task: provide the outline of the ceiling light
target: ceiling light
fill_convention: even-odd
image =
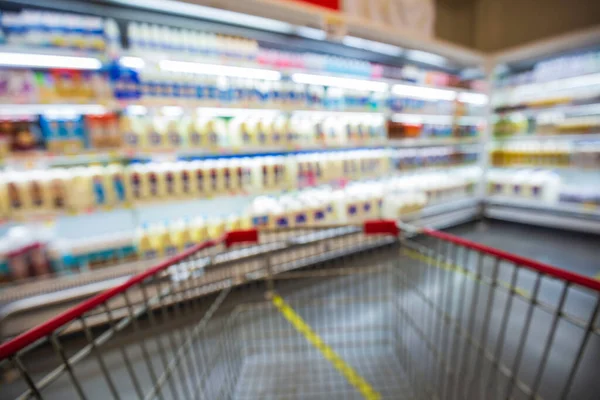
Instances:
[[[281,73],[277,71],[264,69],[238,67],[210,64],[206,64],[180,61],[162,60],[159,64],[160,69],[167,71],[192,73],[210,75],[245,78],[269,80],[281,80]]]
[[[100,69],[102,65],[101,61],[95,58],[89,57],[82,57],[68,56],[35,54],[19,53],[6,53],[2,52],[0,55],[0,66],[38,68],[61,68],[70,69],[93,70]]]
[[[328,76],[297,73],[292,75],[292,80],[297,83],[326,86],[337,87],[346,89],[365,90],[379,92],[385,92],[388,88],[388,84],[384,82],[348,78],[344,78]]]

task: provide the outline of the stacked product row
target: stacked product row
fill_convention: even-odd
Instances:
[[[120,46],[119,30],[115,21],[111,19],[105,20],[97,17],[85,16],[79,14],[47,12],[26,9],[19,13],[3,12],[0,16],[0,39],[11,45],[29,47],[48,47],[67,48],[79,50],[98,51],[105,51],[115,46]]]
[[[242,213],[223,216],[191,216],[161,223],[143,224],[132,234],[112,235],[101,240],[83,239],[68,241],[52,237],[52,233],[44,229],[26,230],[21,227],[13,229],[0,242],[1,250],[4,260],[0,264],[0,280],[15,280],[35,275],[54,273],[62,274],[112,265],[138,259],[150,259],[171,255],[203,240],[218,238],[226,231],[249,228],[254,226],[283,227],[297,227],[345,222],[350,223],[372,218],[399,218],[410,217],[428,204],[438,203],[473,195],[476,182],[481,178],[480,168],[466,168],[444,173],[428,173],[360,183],[351,183],[342,189],[325,188],[303,190],[295,194],[276,197],[258,196]],[[47,257],[49,262],[36,262],[45,259],[41,256]],[[34,251],[39,257],[30,258]],[[18,250],[27,247],[27,252]]]
[[[548,141],[518,142],[499,145],[491,151],[491,159],[492,165],[501,167],[506,166],[536,166],[559,167],[571,167],[590,168],[595,169],[600,168],[600,141],[591,140],[589,141],[582,140],[574,143],[559,141]]]
[[[5,156],[11,153],[18,153],[35,150],[44,150],[56,154],[74,154],[84,149],[102,150],[123,148],[137,151],[202,150],[216,151],[224,148],[239,149],[243,146],[270,146],[284,148],[306,146],[333,146],[349,144],[384,144],[386,133],[383,115],[360,115],[346,117],[300,116],[289,117],[284,114],[271,114],[254,116],[249,115],[229,118],[198,114],[173,116],[151,115],[108,114],[81,116],[42,116],[37,121],[25,120],[10,120],[0,121],[0,153]]]
[[[337,146],[351,143],[360,144],[383,144],[386,138],[385,124],[382,116],[370,115],[343,117],[296,116],[288,117],[284,115],[271,115],[261,116],[248,115],[231,118],[199,116],[182,116],[178,118],[169,117],[125,116],[121,118],[121,128],[127,148],[138,150],[193,149],[210,149],[227,148],[240,149],[249,146],[299,147],[304,146]]]
[[[531,71],[503,76],[498,77],[495,84],[499,87],[510,87],[534,83],[539,83],[546,82],[558,79],[574,77],[600,72],[600,51],[590,51],[574,55],[568,55],[551,59],[537,63]]]
[[[528,118],[516,116],[504,117],[499,118],[494,124],[494,135],[499,138],[508,137],[515,135],[539,135],[537,136],[552,135],[587,134],[592,134],[600,132],[600,115],[576,116],[566,117],[562,114],[552,114],[542,114]]]
[[[203,198],[247,193],[289,190],[301,187],[318,185],[340,179],[361,179],[379,176],[388,172],[389,155],[386,150],[362,150],[345,152],[306,154],[271,157],[252,157],[169,163],[134,164],[124,167],[119,165],[99,166],[3,173],[0,189],[3,193],[1,209],[4,216],[64,211],[75,213],[84,213],[90,210],[117,207],[127,207],[139,202],[151,202],[190,198]]]
[[[398,122],[390,121],[387,126],[388,136],[391,139],[421,138],[448,138],[452,137],[459,138],[474,138],[480,136],[484,125],[472,124],[454,124],[450,121],[442,123],[405,122]]]
[[[473,164],[477,157],[476,149],[460,150],[442,147],[428,149],[380,150],[365,150],[307,153],[279,156],[221,158],[195,161],[135,163],[125,167],[114,163],[105,167],[99,166],[4,172],[0,177],[0,191],[4,193],[0,207],[3,216],[20,218],[29,215],[62,212],[77,214],[118,207],[129,207],[139,204],[198,198],[282,191],[328,184],[345,185],[348,181],[373,178],[391,173],[411,171],[429,167],[443,167]]]
[[[120,100],[125,100],[146,105],[178,105],[190,107],[202,106],[207,107],[219,106],[224,107],[276,108],[289,108],[327,110],[364,111],[383,110],[386,104],[386,93],[356,88],[357,89],[329,87],[322,85],[308,85],[287,80],[265,79],[257,79],[248,74],[248,78],[230,78],[192,73],[145,69],[139,72],[118,75],[115,80],[115,97]]]

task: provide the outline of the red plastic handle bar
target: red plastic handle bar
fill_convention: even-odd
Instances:
[[[259,233],[258,229],[250,229],[248,230],[240,230],[229,232],[225,235],[225,239],[224,239],[226,247],[230,247],[235,244],[246,243],[250,243],[255,244],[259,242]]]
[[[0,361],[13,355],[19,350],[36,341],[50,334],[60,327],[81,316],[86,312],[91,310],[131,287],[183,260],[193,254],[204,249],[215,246],[223,241],[223,239],[208,241],[194,246],[187,250],[162,262],[155,266],[139,274],[132,277],[125,282],[121,284],[96,295],[65,311],[37,326],[0,345]]]
[[[477,243],[443,232],[427,228],[423,228],[423,233],[433,237],[475,250],[480,252],[485,253],[516,264],[552,277],[596,291],[600,292],[600,281],[588,277],[527,258],[494,248]]]
[[[364,234],[369,235],[379,234],[386,235],[397,236],[399,233],[399,229],[396,220],[371,220],[364,223],[363,230]]]

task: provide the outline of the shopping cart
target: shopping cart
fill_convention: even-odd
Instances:
[[[402,233],[394,221],[370,221],[363,225],[231,232],[221,240],[203,243],[105,292],[95,296],[0,346],[4,378],[0,398],[277,399],[489,399],[494,398],[597,399],[600,387],[596,374],[600,347],[600,331],[598,321],[600,282],[441,232],[402,226]]]

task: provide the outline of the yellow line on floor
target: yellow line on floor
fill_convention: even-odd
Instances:
[[[600,280],[600,272],[598,273],[593,277],[595,278],[593,279]]]
[[[418,261],[424,262],[432,266],[455,272],[462,274],[471,279],[478,280],[477,275],[468,270],[457,265],[439,260],[429,256],[424,255],[417,251],[405,248],[402,249],[402,254]],[[527,299],[530,298],[529,292],[523,289],[518,288],[514,288],[515,293]],[[507,282],[498,280],[498,285],[510,290],[512,286]]]
[[[322,354],[346,379],[361,394],[365,400],[378,400],[382,397],[372,386],[349,365],[328,345],[324,342],[322,338],[294,311],[292,307],[287,304],[283,298],[273,293],[272,302],[293,327],[307,339],[315,348],[319,350]]]

